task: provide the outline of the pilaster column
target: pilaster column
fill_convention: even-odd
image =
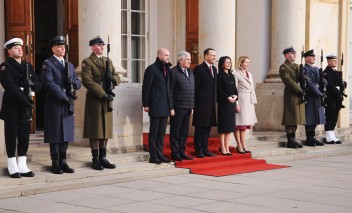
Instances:
[[[268,78],[262,83],[258,83],[256,86],[256,92],[258,101],[258,105],[256,107],[256,113],[258,118],[258,122],[255,126],[255,130],[275,130],[284,131],[284,126],[282,125],[283,101],[283,96],[284,86],[279,76],[279,68],[285,59],[282,53],[284,49],[291,45],[294,47],[297,52],[296,63],[300,63],[300,53],[305,42],[305,28],[306,6],[306,0],[272,0],[272,11],[271,42],[271,62],[270,69],[268,73]]]
[[[218,59],[223,56],[229,56],[231,59],[233,64],[232,66],[234,70],[236,59],[235,55],[236,49],[236,34],[235,30],[236,22],[236,1],[230,0],[212,1],[214,0],[199,0],[199,53],[198,62],[201,63],[204,61],[204,57],[203,52],[206,48],[211,48],[215,49],[216,53]],[[211,136],[216,136],[218,133],[216,128],[212,128]],[[194,127],[190,124],[190,135],[194,134]],[[219,66],[216,62],[215,67]]]
[[[235,29],[236,21],[236,1],[230,0],[223,0],[219,2],[211,0],[200,0],[199,3],[199,60],[200,64],[204,60],[203,51],[207,48],[214,48],[219,59],[222,56],[228,56],[232,59],[233,65],[233,69],[236,61],[235,55],[236,37]]]
[[[89,46],[89,40],[94,37],[98,35],[102,37],[103,41],[107,44],[109,35],[110,40],[110,44],[111,50],[109,56],[112,61],[114,66],[119,73],[120,77],[122,77],[122,74],[126,72],[121,66],[121,0],[86,0],[84,1],[78,1],[78,8],[79,30],[79,62],[81,63],[83,59],[89,56],[91,52],[91,48]],[[104,55],[106,56],[106,51]]]
[[[306,6],[306,0],[272,0],[272,20],[271,49],[271,67],[268,73],[268,77],[264,82],[269,82],[276,83],[281,82],[279,75],[279,66],[283,63],[284,59],[282,52],[288,46],[292,45],[297,52],[296,63],[299,63],[300,57],[300,52],[305,43],[305,28]]]

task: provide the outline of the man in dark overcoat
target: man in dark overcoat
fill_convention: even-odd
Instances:
[[[203,63],[196,66],[194,70],[195,84],[195,105],[193,119],[192,123],[195,127],[194,140],[194,146],[196,153],[196,158],[204,158],[204,156],[211,157],[216,155],[208,151],[208,140],[212,126],[217,126],[216,115],[216,108],[217,94],[216,90],[217,86],[217,69],[214,65],[216,62],[216,54],[215,50],[211,48],[207,48],[204,52],[204,59]]]
[[[324,107],[322,104],[322,100],[324,96],[322,92],[318,89],[320,84],[326,85],[327,83],[326,81],[320,74],[319,68],[315,66],[316,57],[313,50],[310,50],[304,53],[305,63],[304,68],[303,66],[304,74],[308,80],[307,85],[307,89],[306,98],[307,102],[305,106],[306,122],[305,128],[306,132],[306,146],[320,146],[325,145],[317,140],[315,136],[315,130],[317,125],[321,124],[325,124],[325,120]]]
[[[108,108],[112,109],[113,95],[107,94],[103,87],[103,83],[106,77],[105,73],[107,60],[109,60],[111,77],[115,81],[114,85],[116,86],[120,83],[120,79],[110,59],[103,56],[105,42],[98,36],[91,39],[89,42],[92,52],[90,56],[82,61],[82,83],[87,89],[85,106],[84,127],[83,138],[89,138],[92,155],[92,168],[96,170],[102,170],[106,168],[112,169],[116,168],[116,164],[111,164],[106,158],[106,150],[108,139],[113,137],[113,114],[112,110],[108,110]]]
[[[156,60],[153,64],[149,65],[145,71],[144,76],[142,88],[142,96],[143,108],[146,113],[147,111],[150,118],[150,125],[148,137],[148,141],[150,158],[149,161],[150,163],[159,164],[163,162],[168,163],[171,161],[165,157],[163,153],[164,139],[167,123],[168,118],[170,115],[170,96],[169,92],[170,66],[169,67],[170,54],[168,50],[164,48],[160,48],[157,52],[157,56]]]
[[[192,160],[193,158],[189,156],[185,153],[186,147],[186,141],[188,136],[190,115],[193,113],[194,103],[194,76],[192,70],[190,70],[191,58],[191,54],[185,51],[181,51],[178,56],[178,65],[171,69],[170,76],[170,107],[171,111],[170,126],[170,134],[171,156],[172,160],[180,161],[185,160]]]
[[[342,103],[344,98],[343,93],[345,86],[342,79],[342,72],[337,71],[337,64],[338,62],[336,54],[331,54],[326,56],[328,64],[323,73],[324,78],[327,80],[327,93],[325,111],[326,120],[325,129],[326,139],[325,144],[339,144],[343,143],[335,136],[334,130],[338,119],[338,115],[342,107]]]
[[[43,87],[46,89],[47,93],[45,105],[44,126],[44,142],[50,144],[50,152],[52,163],[51,171],[55,174],[70,173],[74,173],[74,169],[69,167],[66,161],[66,152],[68,147],[68,143],[74,141],[74,114],[69,113],[69,110],[73,110],[73,100],[68,97],[66,93],[64,70],[65,68],[65,61],[64,57],[65,53],[65,37],[61,36],[55,36],[49,41],[49,45],[53,54],[51,57],[43,62],[41,76]],[[69,67],[69,78],[72,80],[74,89],[77,90],[81,87],[81,83],[75,73],[74,65],[70,63],[66,63]]]
[[[280,77],[282,81],[285,86],[284,93],[284,103],[283,112],[282,125],[285,125],[285,128],[287,136],[287,148],[302,148],[303,146],[296,141],[295,137],[295,133],[297,129],[297,125],[304,125],[306,121],[305,118],[305,106],[302,100],[303,91],[299,84],[300,68],[298,64],[294,63],[296,56],[296,52],[292,46],[291,46],[283,50],[284,58],[285,56],[286,61],[280,66],[279,71]]]
[[[22,48],[23,42],[21,38],[12,38],[3,45],[10,57],[5,62],[0,65],[0,82],[5,91],[3,95],[0,115],[0,119],[4,120],[4,126],[5,142],[8,159],[8,172],[11,178],[29,177],[33,177],[34,173],[27,167],[27,160],[26,156],[29,145],[29,139],[30,123],[32,120],[32,114],[33,100],[24,91],[24,87],[31,86],[36,92],[40,90],[41,86],[38,78],[34,72],[32,65],[22,60],[23,52]],[[30,85],[26,78],[27,70],[28,69],[29,76],[34,85]],[[17,148],[18,162],[16,159],[16,146]]]

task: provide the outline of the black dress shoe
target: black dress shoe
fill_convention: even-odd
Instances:
[[[334,144],[341,144],[343,143],[339,140],[334,142],[336,143]]]
[[[229,156],[227,155],[231,153],[224,153],[223,153],[220,147],[219,146],[219,151],[220,155],[222,155]],[[231,154],[231,155],[232,155],[233,154]]]
[[[99,160],[101,164],[104,168],[111,169],[115,169],[116,167],[116,165],[115,164],[111,164],[106,158],[100,158]]]
[[[214,157],[217,155],[212,153],[208,151],[207,152],[203,152],[204,156],[210,157]]]
[[[171,158],[173,161],[180,161],[181,163],[182,159],[180,155],[172,155]]]
[[[188,155],[184,153],[180,153],[180,157],[185,160],[193,160],[193,157],[189,156]]]
[[[335,141],[331,140],[333,141],[326,141],[323,143],[328,144],[335,144]]]
[[[226,153],[226,156],[232,156],[234,154],[230,153]]]
[[[321,142],[315,138],[313,138],[313,142],[314,141],[316,146],[322,146],[325,144]]]
[[[205,157],[202,152],[197,152],[196,155],[197,158],[204,158]]]
[[[171,161],[167,158],[164,156],[158,156],[158,159],[163,163],[170,163]]]
[[[10,174],[8,175],[12,178],[21,178],[21,176],[19,172],[16,173]]]
[[[36,174],[32,171],[30,171],[26,173],[20,173],[20,176],[25,177],[34,177],[35,175]]]
[[[162,162],[158,159],[149,159],[149,163],[157,164],[161,164]]]

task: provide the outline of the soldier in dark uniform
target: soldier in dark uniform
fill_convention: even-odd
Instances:
[[[116,168],[116,164],[111,164],[106,158],[106,147],[109,138],[113,138],[113,112],[108,110],[108,107],[112,107],[113,96],[106,93],[102,87],[106,70],[106,61],[109,60],[111,74],[114,78],[116,87],[120,83],[120,79],[110,59],[103,56],[105,42],[98,36],[89,41],[89,45],[93,51],[89,57],[83,60],[82,65],[82,83],[87,89],[85,109],[84,129],[83,138],[89,138],[92,155],[92,168],[96,170],[102,170],[106,168],[112,169]]]
[[[41,76],[43,87],[46,89],[47,93],[45,105],[44,126],[44,142],[50,144],[50,151],[52,162],[51,171],[55,174],[70,173],[74,173],[74,169],[69,167],[66,161],[66,153],[68,146],[68,142],[74,142],[74,114],[68,113],[71,109],[73,112],[73,101],[66,93],[65,80],[65,61],[64,57],[65,53],[65,38],[62,36],[56,36],[49,41],[49,45],[53,54],[49,59],[44,61],[42,68]],[[80,88],[81,84],[75,73],[74,65],[70,63],[66,63],[68,65],[69,75],[69,81],[73,81],[73,86],[75,90]]]
[[[287,148],[302,148],[303,146],[296,141],[295,137],[295,133],[297,129],[297,125],[304,125],[306,121],[305,118],[305,107],[301,100],[302,100],[303,91],[299,84],[300,69],[298,64],[294,63],[296,56],[296,52],[292,46],[284,49],[283,53],[286,59],[284,63],[280,67],[279,71],[280,77],[285,86],[284,93],[284,103],[283,114],[282,125],[285,125],[287,136]]]
[[[324,106],[322,106],[322,98],[324,97],[323,93],[319,89],[319,85],[322,84],[326,85],[327,83],[325,79],[320,76],[319,68],[315,66],[315,57],[314,50],[309,50],[303,54],[305,60],[305,64],[303,68],[304,74],[308,79],[307,88],[306,98],[307,102],[305,106],[306,122],[305,128],[306,132],[306,138],[307,136],[306,145],[309,146],[320,146],[325,145],[319,141],[315,137],[315,130],[317,125],[321,124],[325,124]]]
[[[0,81],[5,91],[3,96],[0,117],[4,122],[4,128],[6,149],[8,158],[8,170],[10,177],[14,178],[27,177],[33,177],[34,173],[27,167],[27,160],[26,156],[29,145],[29,130],[31,119],[31,113],[34,102],[32,100],[24,91],[24,87],[29,86],[26,80],[27,70],[27,66],[30,78],[34,84],[33,88],[35,91],[39,91],[41,87],[39,80],[35,73],[34,73],[32,65],[26,62],[21,60],[23,53],[22,49],[23,41],[19,38],[13,38],[5,43],[4,48],[8,51],[9,57],[5,62],[0,65]],[[17,146],[18,164],[16,158],[16,142]]]
[[[338,118],[339,111],[342,107],[343,96],[343,92],[345,88],[345,86],[342,80],[342,73],[336,70],[337,64],[338,63],[337,59],[337,55],[326,55],[328,65],[322,74],[327,81],[327,93],[325,110],[326,122],[325,127],[326,139],[325,144],[341,144],[341,142],[335,135],[334,131]]]

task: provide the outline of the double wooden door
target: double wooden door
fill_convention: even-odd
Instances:
[[[35,4],[44,0],[5,0],[5,40],[8,40],[14,37],[18,37],[23,39],[23,41],[28,41],[28,54],[25,54],[24,58],[35,67],[35,49],[36,41],[35,37],[36,35],[35,20],[37,19],[45,21],[45,17],[37,17],[34,11]],[[69,35],[70,52],[69,56],[69,60],[76,66],[78,66],[78,0],[64,0],[63,3],[64,14],[64,18],[62,18],[64,29],[64,33]],[[31,133],[34,133],[36,129],[36,114],[34,111],[34,117],[31,128]]]

